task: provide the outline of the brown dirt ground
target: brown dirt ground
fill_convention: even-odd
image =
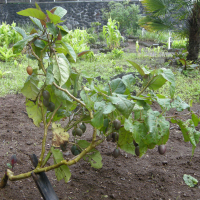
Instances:
[[[177,126],[172,125],[170,138],[167,144],[167,150],[166,154],[162,156],[157,152],[157,148],[150,150],[141,158],[121,152],[121,154],[117,159],[113,158],[111,153],[115,147],[114,143],[106,141],[97,148],[102,153],[103,161],[103,167],[97,170],[92,168],[86,162],[82,161],[70,167],[72,175],[71,180],[66,184],[62,181],[58,182],[53,171],[46,173],[57,194],[60,199],[65,200],[69,199],[84,200],[116,199],[121,200],[136,199],[141,200],[180,199],[195,200],[200,199],[200,189],[198,186],[194,188],[190,188],[183,182],[183,175],[188,174],[200,180],[200,167],[199,163],[200,147],[196,148],[195,154],[190,162],[192,145],[184,142],[180,131]],[[38,156],[40,155],[41,143],[43,132],[42,127],[39,128],[34,126],[26,114],[25,103],[25,98],[20,94],[18,95],[10,95],[0,98],[0,147],[1,151],[0,156],[1,161],[0,166],[0,177],[2,177],[8,163],[12,154],[16,154],[18,161],[13,170],[15,174],[24,173],[34,169],[29,159],[29,155],[34,153]],[[22,200],[38,200],[42,198],[32,178],[13,182],[9,181],[6,187],[0,191],[0,199],[5,200],[19,199]],[[51,132],[48,137],[46,149],[51,143]],[[193,108],[194,111],[200,110],[200,105],[194,105]],[[70,152],[66,152],[65,157],[69,156]],[[88,132],[91,132],[91,128],[88,126]],[[52,160],[47,164],[53,164]]]
[[[116,159],[112,157],[112,152],[115,147],[114,143],[106,141],[97,148],[101,152],[103,159],[103,167],[100,169],[91,168],[89,164],[82,160],[75,165],[69,167],[72,174],[70,181],[66,184],[62,181],[58,182],[55,175],[54,170],[46,173],[56,193],[61,200],[99,200],[103,199],[132,200],[200,200],[200,185],[190,189],[183,181],[183,175],[188,174],[200,181],[200,160],[199,162],[200,150],[199,146],[196,148],[194,156],[191,161],[191,152],[192,148],[191,144],[184,142],[181,132],[176,125],[172,124],[171,127],[169,140],[166,145],[167,149],[166,154],[161,156],[158,152],[157,148],[150,150],[141,158],[128,154],[122,151],[120,156]],[[15,175],[31,171],[33,167],[28,156],[33,153],[40,157],[41,143],[43,135],[43,129],[34,126],[31,119],[28,118],[25,107],[25,98],[20,94],[16,95],[9,95],[0,98],[0,161],[0,178],[3,177],[7,164],[10,160],[11,155],[16,154],[18,161],[13,170]],[[7,185],[0,193],[0,200],[38,200],[42,198],[32,178],[13,182],[9,181]],[[50,129],[47,140],[46,151],[51,143],[52,135]],[[195,104],[192,109],[196,112],[200,112],[200,105]],[[90,138],[92,128],[88,126],[86,138]],[[66,159],[72,154],[68,151],[64,155]],[[53,164],[52,158],[47,164]],[[167,114],[172,115],[174,111]]]

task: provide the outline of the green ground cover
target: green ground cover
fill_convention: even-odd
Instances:
[[[77,63],[73,63],[72,66],[85,75],[92,77],[96,77],[100,76],[102,80],[108,81],[112,77],[123,72],[127,73],[130,72],[136,72],[134,68],[126,60],[131,60],[147,68],[158,68],[164,66],[173,70],[176,78],[176,87],[177,93],[183,100],[188,101],[191,99],[195,102],[199,102],[200,93],[199,78],[200,80],[199,70],[195,70],[188,72],[187,76],[180,72],[179,73],[178,67],[172,67],[170,64],[166,65],[163,58],[166,58],[165,52],[162,52],[163,57],[160,57],[161,53],[157,54],[156,50],[149,56],[148,52],[132,53],[125,53],[119,58],[115,58],[115,54],[112,53],[106,54],[101,53],[93,55],[92,59],[78,59]],[[20,89],[22,88],[24,81],[27,75],[26,68],[28,66],[28,62],[32,67],[37,66],[36,61],[28,60],[25,55],[19,60],[14,60],[10,62],[0,62],[0,70],[2,73],[7,72],[11,72],[3,74],[0,78],[0,86],[1,84],[0,96],[4,96],[8,94],[13,94],[20,93]],[[165,95],[167,90],[167,84],[158,91]],[[104,87],[104,81],[99,83]],[[137,92],[137,86],[135,89]],[[167,56],[170,57],[170,54]]]

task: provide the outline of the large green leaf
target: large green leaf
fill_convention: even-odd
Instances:
[[[148,129],[144,123],[137,121],[133,121],[132,116],[131,116],[127,119],[125,119],[124,125],[124,129],[132,133],[132,142],[128,145],[124,144],[124,150],[128,152],[129,151],[133,151],[133,145],[132,147],[133,138],[138,145],[139,145],[140,157],[144,155],[146,152],[148,148],[147,144],[146,144],[143,142],[147,139],[144,137],[146,137],[148,130]],[[134,151],[133,153],[135,153]]]
[[[34,41],[34,45],[39,48],[42,49],[46,46],[45,45],[44,41],[43,41],[39,39],[38,39]]]
[[[21,90],[22,94],[27,98],[34,100],[35,100],[39,92],[38,84],[39,80],[35,74],[32,74],[30,77],[29,75],[25,83],[24,84],[23,88]]]
[[[19,41],[13,45],[13,53],[17,54],[18,52],[19,54],[28,43],[29,42],[33,40],[34,38],[38,36],[38,34],[36,33],[31,35],[30,35]]]
[[[92,125],[97,128],[100,129],[103,125],[104,121],[103,112],[103,108],[99,108],[99,110],[95,112],[94,117],[91,121]]]
[[[51,13],[50,11],[46,10],[47,13],[49,18],[52,23],[57,24],[62,22],[64,21],[60,20],[61,18],[57,15]]]
[[[191,141],[189,142],[193,145],[192,154],[193,155],[197,144],[199,143],[200,133],[199,131],[196,131],[194,123],[191,118],[190,120],[189,118],[186,122],[184,122],[181,120],[175,120],[174,118],[173,123],[175,123],[176,122],[179,126],[181,129],[184,139],[185,142]]]
[[[80,94],[81,98],[86,105],[86,108],[89,110],[93,109],[94,105],[94,103],[91,99],[90,97],[85,90],[82,90]]]
[[[67,81],[69,77],[70,72],[69,65],[70,65],[67,59],[64,54],[57,54],[56,58],[53,64],[53,70],[54,78],[58,81],[60,86],[64,85]]]
[[[175,87],[174,89],[175,84],[175,80],[173,72],[169,69],[161,68],[163,69],[156,69],[151,72],[151,76],[149,76],[147,82],[149,82],[151,80],[149,87],[150,89],[155,90],[156,90],[163,86],[167,80],[169,82],[171,86],[170,89],[170,94],[172,98],[173,98]],[[152,78],[153,76],[153,80]]]
[[[53,65],[51,64],[50,64],[47,69],[46,72],[47,70],[46,79],[46,84],[48,85],[52,85],[52,84],[54,81],[53,69]]]
[[[193,113],[192,114],[192,120],[195,126],[198,126],[199,122],[199,120],[198,116]]]
[[[106,102],[104,101],[100,101],[102,102],[95,102],[94,104],[94,108],[95,110],[102,109],[106,106]]]
[[[78,140],[77,144],[82,148],[80,149],[86,149],[90,144],[88,141],[84,140]]]
[[[120,146],[121,149],[130,154],[135,155],[135,146],[133,144],[133,140],[131,143],[127,143],[122,145],[123,146]]]
[[[52,23],[46,23],[48,29],[53,36],[56,37],[58,33],[58,29],[56,29],[56,26]]]
[[[175,83],[176,82],[170,84],[170,94],[171,98],[173,98],[175,93]]]
[[[171,104],[172,108],[176,108],[176,110],[180,112],[184,110],[185,109],[191,108],[190,107],[190,106],[182,100],[181,99],[180,97],[176,97],[172,103]]]
[[[134,67],[135,67],[142,77],[143,76],[150,74],[150,72],[143,67],[140,66],[136,63],[132,61],[128,60],[127,61]]]
[[[35,2],[36,9],[41,10],[40,6]]]
[[[128,131],[123,128],[120,128],[119,133],[119,137],[118,144],[120,148],[128,153],[129,153],[133,155],[135,155],[135,148],[133,144],[133,138],[132,133]]]
[[[144,143],[145,143],[148,145],[165,144],[167,141],[169,137],[169,129],[170,125],[168,121],[166,121],[164,117],[160,115],[161,114],[157,111],[154,111],[150,109],[147,113],[148,116],[145,122],[147,124],[148,128],[148,134],[146,135]]]
[[[102,157],[99,151],[97,151],[97,150],[93,152],[86,155],[86,157],[85,155],[83,159],[87,161],[92,165],[90,166],[97,169],[102,168],[103,164],[102,163]]]
[[[27,101],[26,104],[26,110],[28,114],[29,118],[33,119],[34,124],[39,127],[39,126],[42,121],[42,114],[41,109],[38,105],[36,100],[36,103],[35,103],[31,101]]]
[[[105,114],[106,115],[111,113],[116,109],[115,106],[114,106],[109,102],[108,104],[107,102],[104,108],[103,114]]]
[[[99,151],[95,149],[92,149],[89,153],[84,156],[83,159],[91,164],[91,166],[98,169],[98,168],[102,168],[102,159],[101,155]],[[80,140],[76,143],[83,149],[85,149],[91,144],[85,140]]]
[[[24,30],[18,27],[13,27],[13,29],[19,33],[23,38],[26,38],[26,34]]]
[[[149,88],[153,90],[157,90],[158,89],[164,85],[166,81],[163,77],[162,75],[158,75],[154,77],[150,83]]]
[[[61,26],[59,25],[56,26],[62,31],[66,33],[70,32],[69,31],[66,25]]]
[[[164,76],[162,77],[166,79],[164,80],[167,80],[170,84],[170,95],[172,99],[174,97],[175,89],[175,80],[174,73],[169,69],[162,68],[162,72],[163,71],[161,75]]]
[[[63,178],[67,184],[67,182],[68,182],[71,176],[70,170],[69,169],[67,165],[62,165],[58,168],[55,168],[55,173],[58,181],[62,180]],[[64,160],[62,153],[59,149],[54,149],[54,147],[51,147],[51,151],[53,155],[54,160],[54,164],[57,164]]]
[[[40,30],[43,31],[43,27],[39,19],[32,17],[30,17],[31,21],[36,25],[37,25]]]
[[[126,88],[126,86],[120,78],[119,78],[112,80],[110,83],[110,87],[108,86],[107,85],[105,89],[108,93],[108,95],[111,95],[111,92],[114,93],[123,94],[125,92]],[[111,88],[111,91],[110,90]]]
[[[56,9],[54,13],[56,15],[60,17],[61,18],[65,16],[67,12],[67,10],[59,6],[57,7],[56,8]]]
[[[131,113],[132,113],[133,108],[135,104],[135,103],[129,100],[128,100],[125,98],[119,96],[117,97],[112,97],[110,96],[109,98],[112,103],[117,109],[119,111],[120,111],[121,114],[127,118],[128,118]]]
[[[95,102],[94,107],[95,110],[102,109],[103,109],[103,114],[105,114],[106,115],[111,113],[112,112],[116,109],[115,106],[112,105],[112,103],[103,101],[99,102]]]
[[[73,60],[76,62],[77,55],[76,54],[74,50],[70,45],[66,43],[61,40],[60,42],[61,44],[66,50]]]
[[[161,98],[157,97],[157,101],[160,106],[161,106],[162,110],[169,110],[171,107],[171,99],[165,98]]]
[[[127,75],[126,75],[122,77],[122,80],[123,82],[126,86],[129,91],[131,91],[132,87],[136,82],[136,81],[135,77],[131,74]]]
[[[30,8],[23,10],[16,13],[23,16],[34,17],[38,19],[45,20],[46,16],[42,11],[34,8]]]
[[[143,138],[145,138],[147,134],[148,130],[145,124],[138,121],[134,121],[132,124],[132,125],[131,127],[129,123],[129,128],[128,125],[124,128],[130,130],[132,132],[133,138],[137,144],[141,144],[143,140]],[[129,120],[130,122],[130,117]]]

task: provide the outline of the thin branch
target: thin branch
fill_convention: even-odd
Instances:
[[[109,98],[109,96],[101,92],[99,92],[97,93],[105,97]]]
[[[47,162],[51,156],[52,154],[51,150],[50,149],[47,155],[42,163],[41,167],[44,167]]]
[[[45,124],[44,129],[44,134],[42,144],[42,148],[40,157],[38,161],[38,166],[36,167],[40,167],[42,165],[43,157],[44,159],[45,149],[46,141],[48,128],[47,127]]]
[[[93,132],[92,145],[96,140],[97,129],[95,128],[94,127]]]
[[[67,126],[63,129],[66,131],[70,130],[71,128],[75,126],[81,122],[82,122],[82,120],[86,117],[84,116],[78,120],[70,126]]]
[[[15,176],[13,172],[11,170],[7,169],[7,173],[9,180],[14,181],[24,179],[30,177],[32,172],[34,172],[36,174],[42,172],[46,172],[52,170],[61,166],[61,165],[65,165],[70,166],[77,163],[80,159],[84,157],[87,153],[100,144],[105,140],[98,140],[93,143],[89,144],[91,145],[89,146],[81,152],[78,156],[71,160],[67,161],[68,160],[63,160],[60,162],[56,164],[46,167],[42,168],[38,167],[35,169],[26,173],[17,175]]]
[[[64,89],[59,86],[54,82],[53,81],[54,86],[58,89],[65,92],[66,93],[74,100],[81,104],[82,106],[86,107],[85,103],[81,101],[75,97],[66,89]]]
[[[51,123],[52,120],[54,116],[57,111],[61,106],[61,105],[55,110],[54,111],[50,119],[48,124],[46,126],[46,121],[44,117],[44,113],[43,116],[44,120],[43,118],[44,126],[44,134],[42,144],[42,149],[40,157],[38,162],[38,166],[39,168],[42,164],[43,158],[44,158],[45,150],[46,141],[48,128]],[[43,110],[42,114],[44,112]],[[41,108],[43,109],[42,106]]]
[[[137,97],[141,95],[147,88],[153,79],[154,77],[153,75],[152,77],[141,91],[136,95]]]
[[[33,50],[31,45],[29,43],[29,46],[33,55],[34,55],[37,60],[41,62],[42,60],[37,56]]]
[[[43,71],[46,76],[46,71],[43,64],[42,59],[42,54],[45,49],[46,51],[47,44],[41,52],[41,57],[39,58],[35,53],[33,50],[31,45],[29,43],[29,47],[30,47],[32,53],[35,57],[40,63]]]
[[[192,113],[189,113],[185,114],[179,115],[165,116],[165,118],[175,118],[180,117],[181,119],[182,116],[186,116],[191,114]]]

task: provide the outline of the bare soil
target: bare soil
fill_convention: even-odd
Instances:
[[[141,158],[128,154],[122,151],[120,156],[116,159],[111,154],[115,148],[115,144],[111,142],[106,141],[97,148],[101,152],[103,159],[103,167],[100,169],[91,168],[89,164],[82,160],[75,165],[69,167],[72,174],[70,181],[65,184],[63,180],[58,183],[54,171],[46,172],[47,175],[56,193],[61,200],[99,200],[103,199],[132,200],[200,200],[200,185],[190,189],[183,181],[183,175],[188,174],[200,181],[200,160],[199,162],[200,151],[199,144],[195,151],[194,157],[191,159],[192,144],[184,142],[181,132],[176,125],[171,124],[170,137],[166,145],[167,149],[165,155],[159,155],[157,148],[150,150]],[[26,113],[25,104],[25,98],[20,94],[16,95],[9,95],[0,98],[0,160],[0,177],[2,177],[10,160],[11,155],[16,154],[18,162],[13,170],[15,175],[31,171],[33,167],[28,155],[35,153],[39,158],[43,135],[43,131],[42,127],[36,127],[28,117]],[[9,181],[7,185],[0,193],[0,200],[38,200],[42,198],[31,176],[30,178],[13,182]],[[52,135],[49,129],[49,134],[47,139],[46,152],[51,144]],[[88,126],[85,137],[89,139],[91,134],[91,127]],[[200,109],[200,104],[195,104],[192,109],[197,113]],[[68,151],[63,154],[65,158],[71,157],[70,145]],[[54,164],[51,158],[47,165]],[[175,111],[171,111],[168,115],[172,115]],[[157,109],[156,105],[152,106]],[[200,127],[197,127],[198,131]]]
[[[200,199],[200,189],[198,186],[194,188],[190,188],[183,182],[183,175],[188,174],[200,180],[200,167],[199,162],[200,148],[197,146],[194,157],[190,161],[192,147],[189,143],[185,143],[181,133],[177,126],[172,124],[170,138],[167,144],[167,152],[163,156],[158,153],[157,148],[150,150],[141,158],[121,152],[121,155],[116,159],[112,157],[112,152],[115,147],[114,143],[105,141],[98,149],[102,153],[103,161],[103,167],[100,169],[94,169],[86,162],[82,161],[70,167],[72,175],[70,181],[66,184],[62,181],[58,182],[53,171],[46,173],[58,196],[61,200],[70,199],[85,200],[116,199],[120,200],[137,199],[141,200],[160,199],[164,200],[175,199],[180,199],[195,200]],[[43,133],[42,127],[38,128],[33,125],[32,120],[27,117],[25,106],[25,98],[20,94],[18,95],[9,95],[0,99],[0,157],[1,161],[0,166],[0,176],[2,177],[12,154],[16,154],[18,161],[13,170],[15,174],[25,173],[33,169],[28,155],[35,153],[39,158],[41,148],[41,144]],[[6,187],[0,191],[0,199],[5,200],[19,199],[20,200],[38,200],[42,198],[32,178],[13,182],[9,181]],[[52,136],[50,131],[48,138],[46,148],[48,151]],[[193,108],[194,111],[200,110],[200,105],[194,105]],[[64,153],[66,158],[70,156],[70,150]],[[89,126],[86,134],[90,135],[91,130]],[[49,160],[48,164],[53,164],[53,160]]]

